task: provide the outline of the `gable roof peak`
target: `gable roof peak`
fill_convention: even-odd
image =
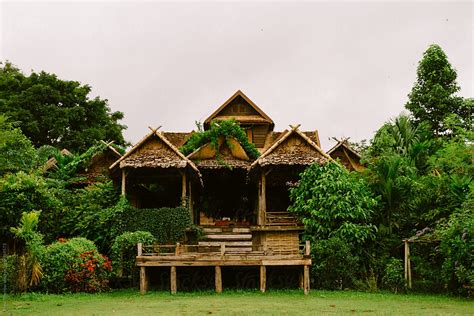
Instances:
[[[269,124],[273,130],[274,124],[274,123],[272,119],[262,110],[249,98],[239,89],[227,100],[216,110],[207,118],[205,119],[204,124],[205,127],[208,127],[213,119],[214,119],[233,101],[237,98],[240,97],[254,110],[255,110],[262,119],[264,121]]]

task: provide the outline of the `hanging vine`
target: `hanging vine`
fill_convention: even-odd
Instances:
[[[228,146],[231,147],[230,139],[233,137],[237,140],[250,158],[257,159],[260,155],[254,144],[250,143],[245,132],[235,120],[231,119],[232,120],[215,121],[211,122],[210,128],[204,131],[198,128],[198,131],[194,133],[186,143],[179,149],[185,156],[193,152],[200,147],[208,143],[210,143],[213,149],[217,150],[217,156],[219,153],[218,149],[219,145],[219,138],[223,136]]]

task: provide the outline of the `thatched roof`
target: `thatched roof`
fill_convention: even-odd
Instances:
[[[152,130],[152,132],[148,134],[129,151],[117,161],[110,166],[110,170],[118,166],[121,168],[164,168],[175,168],[180,169],[188,167],[192,169],[200,176],[199,172],[194,163],[187,158],[161,133],[156,130]]]
[[[169,141],[171,143],[177,148],[178,148],[184,145],[194,132],[162,132],[162,133]]]
[[[241,91],[239,90],[225,102],[204,121],[204,126],[208,127],[212,120],[217,119],[223,120],[230,119],[235,119],[242,123],[266,123],[270,125],[272,130],[274,123],[272,119],[264,112],[251,100]],[[230,104],[238,98],[242,98],[254,111],[255,115],[228,115],[222,113],[226,108]]]
[[[361,157],[359,153],[352,149],[348,141],[348,138],[340,140],[336,139],[337,144],[330,149],[327,153],[329,155],[334,159],[339,159],[344,166],[349,170],[354,170],[360,172],[364,170],[365,168],[360,162]]]
[[[298,129],[299,125],[297,126],[290,126],[292,129],[284,131],[272,145],[256,160],[252,163],[251,168],[259,166],[263,167],[271,165],[309,165],[315,163],[324,163],[329,160],[332,160],[312,139]]]

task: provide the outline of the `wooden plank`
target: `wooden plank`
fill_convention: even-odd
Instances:
[[[305,265],[304,268],[304,294],[307,295],[309,294],[310,290],[310,267],[309,265]]]
[[[248,246],[252,246],[252,241],[228,241],[226,242],[225,243],[226,247],[233,246],[238,246],[243,247]],[[215,247],[221,247],[219,246],[223,243],[219,242],[211,242],[202,241],[198,242],[199,247],[200,246]]]
[[[221,234],[223,235],[208,235],[205,237],[206,239],[215,240],[251,240],[252,238],[252,234],[239,234],[229,235],[225,235]]]
[[[176,270],[176,266],[171,266],[170,273],[170,288],[171,294],[176,294],[177,292],[177,283]]]
[[[215,266],[215,287],[216,293],[222,293],[222,282],[221,267],[219,266]]]
[[[262,265],[261,267],[260,265],[260,291],[263,293],[267,292],[266,291],[266,267]]]
[[[232,232],[239,233],[250,233],[250,228],[248,227],[234,227],[233,229],[232,227]]]
[[[148,281],[147,279],[146,268],[145,266],[141,266],[140,269],[140,292],[142,295],[146,293],[147,289]]]

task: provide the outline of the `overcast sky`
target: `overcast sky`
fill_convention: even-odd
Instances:
[[[327,138],[349,136],[354,140],[370,139],[381,124],[400,113],[416,78],[416,67],[424,51],[434,42],[440,45],[457,71],[461,97],[473,97],[473,2],[376,2],[372,1],[330,2],[188,2],[170,3],[154,1],[60,2],[11,2],[1,1],[0,60],[8,59],[27,73],[31,70],[53,72],[63,79],[76,80],[93,87],[93,95],[108,99],[111,109],[125,112],[125,138],[133,143],[149,132],[147,126],[162,126],[165,131],[191,131],[196,120],[203,120],[240,88],[276,122],[275,130],[283,130],[290,124],[301,123],[303,130],[318,130],[325,151],[333,144]]]

